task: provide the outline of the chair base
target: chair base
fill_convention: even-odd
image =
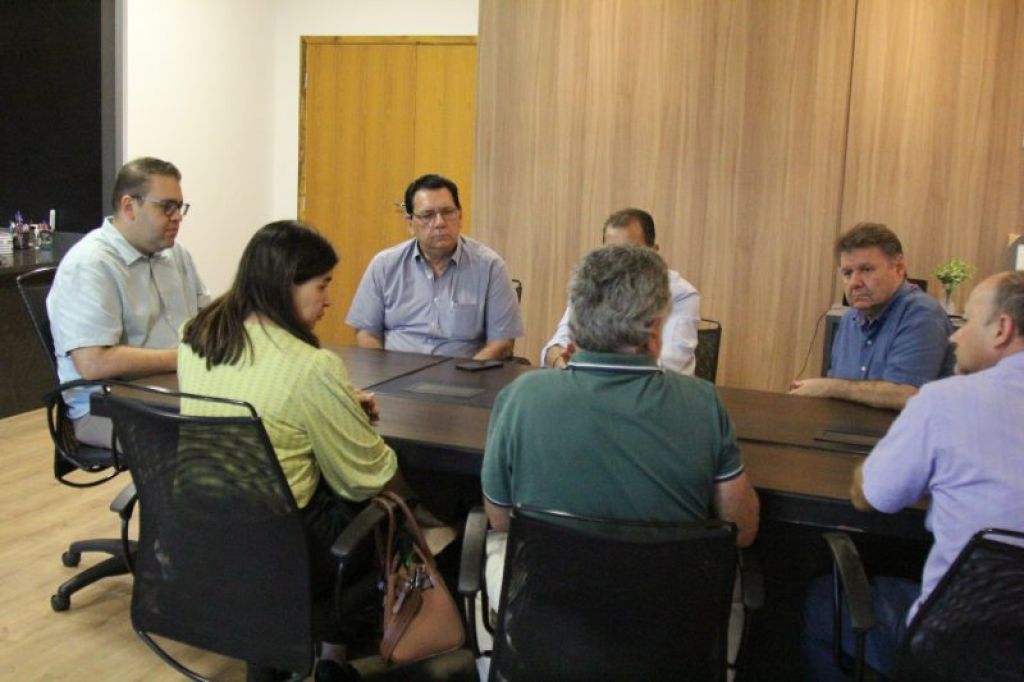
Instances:
[[[74,542],[69,546],[69,550],[62,554],[62,563],[68,567],[78,566],[82,552],[102,552],[112,555],[99,563],[82,571],[60,585],[55,594],[51,596],[51,606],[56,612],[69,610],[71,596],[83,588],[104,578],[131,573],[124,555],[122,541],[107,539],[93,539]],[[130,543],[130,550],[134,552],[134,543]]]

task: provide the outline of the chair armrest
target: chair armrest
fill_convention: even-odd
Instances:
[[[335,541],[331,548],[332,554],[340,560],[342,568],[355,550],[365,539],[375,527],[384,520],[386,513],[383,509],[373,503],[365,507],[345,528]]]
[[[753,611],[762,608],[764,604],[764,579],[762,563],[758,551],[752,546],[740,549],[739,554],[739,566],[741,585],[741,590],[744,607],[748,611]]]
[[[138,500],[137,490],[133,481],[124,487],[110,504],[110,510],[116,512],[120,518],[120,536],[123,558],[130,573],[134,574],[135,551],[134,544],[128,537],[129,525],[134,508]]]
[[[460,594],[466,596],[475,594],[481,590],[481,581],[488,524],[487,518],[482,507],[474,507],[468,514],[465,526],[458,579],[458,590]]]
[[[874,627],[875,623],[870,586],[859,554],[851,538],[846,533],[830,532],[823,535],[833,556],[834,566],[834,580],[837,576],[845,593],[851,620],[853,631],[864,632]]]
[[[138,499],[134,481],[122,489],[110,504],[109,509],[120,516],[130,518],[133,512],[134,506]]]

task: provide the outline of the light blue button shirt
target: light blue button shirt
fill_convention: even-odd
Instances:
[[[345,321],[351,326],[383,337],[385,349],[460,357],[472,357],[489,341],[518,338],[524,334],[517,298],[502,259],[493,251],[477,241],[462,236],[444,272],[438,277],[420,253],[416,239],[412,239],[378,253],[371,262],[363,276]]]
[[[73,350],[86,347],[123,345],[153,349],[177,349],[179,328],[209,300],[208,292],[198,276],[191,257],[179,243],[148,257],[133,247],[107,218],[102,226],[90,232],[70,250],[61,262],[47,300],[47,305],[60,380],[65,382],[81,378],[69,354]],[[70,391],[64,394],[71,418],[76,419],[88,414],[88,392]]]

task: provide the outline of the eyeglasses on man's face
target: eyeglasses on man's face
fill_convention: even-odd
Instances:
[[[454,207],[447,207],[442,209],[425,211],[421,213],[415,213],[411,215],[416,221],[425,226],[433,224],[436,218],[440,216],[443,222],[447,222],[455,216],[460,210]]]
[[[141,195],[133,195],[133,198],[142,203],[148,202],[157,206],[161,209],[165,216],[172,217],[175,213],[180,211],[181,216],[184,217],[189,212],[190,204],[171,199],[159,200],[154,200],[142,197]]]

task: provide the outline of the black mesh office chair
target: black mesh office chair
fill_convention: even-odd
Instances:
[[[997,529],[986,529],[975,534],[922,605],[909,625],[897,649],[892,678],[903,681],[952,682],[962,680],[999,682],[1024,679],[1024,555],[1024,533]],[[834,557],[834,607],[837,619],[841,608],[848,607],[857,643],[854,663],[856,679],[863,680],[866,670],[863,660],[865,634],[874,625],[870,589],[864,569],[851,539],[844,533],[826,533],[825,538]],[[841,656],[837,627],[833,649],[838,664]]]
[[[349,641],[344,617],[376,596],[373,575],[362,571],[354,581],[346,571],[360,547],[371,549],[365,541],[384,513],[369,507],[351,523],[337,543],[341,564],[336,591],[314,602],[308,549],[303,521],[263,425],[252,406],[243,402],[147,390],[122,388],[104,397],[106,408],[114,421],[116,438],[137,489],[140,514],[131,615],[133,628],[148,646],[173,668],[196,681],[204,678],[172,658],[151,636],[158,635],[247,662],[249,680],[280,679],[287,672],[294,681],[304,678],[312,668],[315,640]],[[411,665],[408,678],[416,679],[420,668]]]
[[[61,391],[73,387],[85,389],[96,386],[102,382],[78,381],[60,385],[56,368],[54,347],[46,305],[46,301],[56,270],[55,266],[37,269],[17,277],[16,284],[50,366],[54,389],[43,397],[49,430],[54,446],[54,475],[60,483],[73,487],[89,487],[103,483],[124,471],[111,449],[88,446],[77,442]],[[78,566],[83,552],[101,552],[112,556],[81,572],[62,584],[51,598],[51,606],[56,612],[69,609],[72,594],[102,578],[129,573],[122,543],[116,539],[90,539],[73,542],[62,556],[64,566],[73,567]],[[120,494],[111,506],[114,511],[124,512],[126,500],[131,496],[130,491]]]
[[[155,634],[247,661],[254,666],[308,674],[313,658],[311,590],[309,562],[302,520],[261,423],[249,405],[231,401],[202,401],[228,417],[182,417],[175,395],[171,404],[162,405],[110,394],[103,399],[114,426],[118,447],[130,470],[138,494],[140,517],[131,611],[132,624],[138,635],[164,660],[191,679],[204,679],[174,660],[149,636]]]
[[[647,523],[591,519],[558,512],[517,509],[512,514],[490,674],[490,680],[724,680],[726,676],[726,644],[737,558],[734,526],[716,521],[693,523]],[[473,537],[487,527],[476,509],[468,521],[459,591],[467,596],[480,587],[480,540]],[[749,605],[756,608],[761,598],[751,591]]]
[[[721,343],[722,327],[720,323],[714,320],[701,318],[698,325],[698,338],[695,353],[695,375],[712,383],[716,383],[719,352]]]

